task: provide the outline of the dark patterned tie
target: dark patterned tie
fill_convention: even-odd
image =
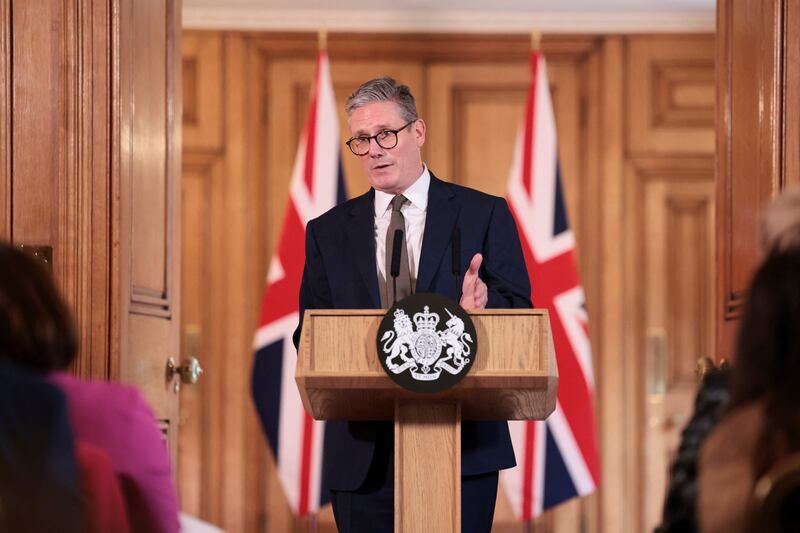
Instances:
[[[387,308],[404,298],[412,294],[412,286],[406,242],[406,233],[405,220],[401,210],[402,205],[409,201],[402,195],[396,195],[391,202],[392,210],[390,223],[386,233],[385,252],[385,288],[381,293],[382,307]],[[399,229],[403,232],[403,236],[400,248],[401,253],[399,275],[396,281],[396,300],[394,297],[394,285],[391,273],[391,265],[395,231]]]

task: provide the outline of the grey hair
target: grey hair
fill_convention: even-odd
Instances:
[[[761,243],[765,254],[785,252],[792,250],[800,250],[800,185],[786,190],[772,201],[763,212],[761,218]]]
[[[398,105],[402,118],[408,122],[418,119],[417,111],[414,97],[407,85],[398,84],[392,77],[382,77],[370,80],[364,83],[349,96],[346,102],[345,107],[348,119],[355,110],[368,104],[389,101],[394,102]]]

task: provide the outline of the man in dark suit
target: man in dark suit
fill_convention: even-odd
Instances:
[[[293,337],[297,346],[304,309],[385,308],[410,293],[437,293],[457,301],[465,308],[530,308],[530,285],[515,223],[504,199],[438,180],[422,162],[420,150],[425,141],[426,124],[418,117],[414,100],[407,86],[399,85],[391,78],[379,78],[363,84],[347,100],[348,122],[353,136],[346,144],[360,161],[372,187],[367,193],[340,205],[308,223],[306,230],[306,259],[300,292],[300,323]],[[393,531],[393,423],[388,422],[327,422],[322,484],[330,489],[335,517],[339,531]],[[488,532],[491,528],[498,485],[498,471],[516,465],[506,422],[462,422],[462,531]],[[395,287],[387,273],[394,229],[404,230],[400,274]],[[452,260],[454,234],[458,236],[463,254],[456,271],[464,273],[463,280],[454,278]]]

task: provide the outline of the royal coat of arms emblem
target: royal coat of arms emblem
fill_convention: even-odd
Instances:
[[[419,294],[405,299],[394,306],[385,316],[379,333],[378,350],[382,365],[389,375],[402,386],[418,392],[434,392],[446,389],[458,382],[472,365],[476,348],[474,327],[465,311],[457,304],[437,295]],[[440,327],[443,315],[446,319],[444,327]],[[419,312],[412,312],[419,307]]]

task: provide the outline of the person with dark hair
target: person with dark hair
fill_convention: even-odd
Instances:
[[[797,387],[800,382],[800,249],[771,254],[758,270],[753,279],[738,337],[734,363],[731,368],[731,395],[730,410],[706,441],[700,454],[698,520],[701,531],[714,532],[757,531],[758,527],[753,522],[753,493],[756,481],[781,459],[800,450],[800,394]]]
[[[698,454],[705,440],[725,414],[730,398],[728,387],[729,381],[729,367],[718,369],[712,369],[704,374],[695,401],[693,413],[682,432],[680,445],[676,456],[671,466],[669,484],[664,505],[662,523],[655,529],[656,533],[692,533],[697,531],[696,516],[698,461]]]
[[[361,165],[371,188],[362,195],[332,209],[307,223],[305,262],[299,297],[301,322],[305,309],[333,309],[386,308],[414,293],[437,293],[459,302],[466,309],[531,307],[531,287],[516,226],[505,199],[439,180],[422,160],[421,148],[426,141],[426,124],[418,115],[411,89],[385,76],[365,82],[347,99],[346,108],[351,136],[345,145]],[[394,424],[390,421],[327,421],[322,465],[324,487],[330,489],[335,519],[340,532],[393,531],[394,518]],[[515,466],[515,458],[506,421],[464,421],[461,426],[461,522],[463,531],[487,532],[491,530],[498,486],[499,470]],[[456,265],[442,257],[452,257],[454,248],[463,252]],[[399,261],[391,262],[392,248],[399,250]],[[390,272],[397,263],[399,271],[395,284]],[[293,335],[296,347],[302,322]],[[454,280],[453,271],[464,274]],[[453,242],[457,232],[460,246]],[[254,390],[263,385],[253,382]]]
[[[0,241],[0,361],[8,361],[41,375],[66,395],[70,423],[76,441],[94,446],[107,453],[122,488],[126,490],[126,503],[132,531],[177,532],[179,528],[177,500],[166,447],[151,410],[139,392],[134,388],[114,383],[81,381],[64,372],[75,357],[78,343],[72,317],[50,274],[27,253]]]
[[[696,396],[694,412],[683,430],[677,455],[670,469],[670,479],[664,505],[662,522],[655,533],[690,533],[697,531],[696,508],[697,498],[698,456],[702,445],[727,411],[730,400],[729,382],[730,368],[726,363],[705,373]],[[800,249],[800,186],[783,192],[770,202],[761,215],[760,224],[760,242],[762,256],[768,256]]]
[[[0,243],[0,359],[6,359],[40,373],[65,369],[73,359],[77,349],[77,339],[70,312],[62,300],[48,273],[32,257],[8,244]]]

